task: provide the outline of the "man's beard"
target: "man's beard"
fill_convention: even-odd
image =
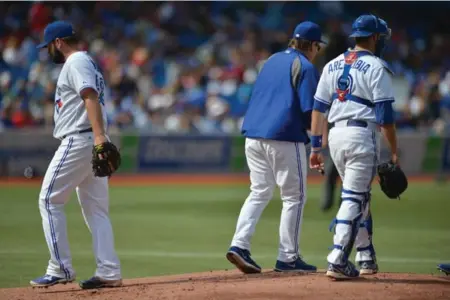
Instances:
[[[65,62],[65,58],[63,54],[58,50],[54,47],[53,54],[52,51],[49,51],[49,55],[52,61],[56,64],[61,64]]]

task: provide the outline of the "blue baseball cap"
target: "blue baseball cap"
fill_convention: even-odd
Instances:
[[[39,48],[44,48],[48,46],[51,42],[58,38],[63,38],[67,37],[72,36],[75,34],[73,27],[70,23],[63,21],[56,21],[47,25],[44,31],[44,41],[36,47]]]
[[[320,26],[315,23],[309,21],[305,21],[297,25],[294,31],[293,38],[297,39],[301,39],[309,41],[318,42],[326,44],[327,43],[322,40],[322,32]]]
[[[350,36],[351,38],[360,37],[368,37],[374,34],[382,34],[390,37],[392,31],[388,28],[387,23],[383,20],[373,15],[361,15],[353,22],[352,27],[352,32]]]

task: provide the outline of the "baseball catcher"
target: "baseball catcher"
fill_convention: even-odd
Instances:
[[[376,274],[379,270],[373,243],[373,223],[371,209],[371,184],[376,174],[380,150],[380,135],[384,136],[389,147],[392,163],[397,164],[397,142],[394,113],[392,105],[395,101],[392,80],[392,72],[382,57],[383,50],[391,35],[391,30],[383,19],[373,15],[362,15],[353,22],[351,37],[356,45],[326,64],[320,78],[315,96],[314,108],[312,115],[310,168],[321,169],[323,161],[322,148],[323,125],[327,122],[335,124],[328,133],[328,144],[331,157],[342,179],[341,204],[334,222],[333,248],[327,257],[328,265],[326,276],[336,279],[351,279],[359,276]],[[399,195],[405,188],[399,183],[391,183],[391,176],[383,178],[383,185],[389,187],[390,195]],[[356,248],[355,265],[348,259],[354,247]]]
[[[407,189],[408,183],[406,176],[403,171],[398,164],[394,164],[393,162],[389,161],[390,162],[385,162],[378,165],[377,168],[378,173],[380,186],[383,192],[391,199],[399,199],[399,196]]]
[[[104,143],[93,146],[93,153],[92,164],[94,175],[97,177],[108,177],[112,175],[120,166],[121,162],[121,158],[120,153],[114,144],[110,142],[104,142]]]

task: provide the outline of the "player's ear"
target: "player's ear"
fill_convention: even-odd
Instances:
[[[58,51],[61,46],[61,40],[60,38],[56,38],[54,41],[54,44],[57,50],[58,48]]]

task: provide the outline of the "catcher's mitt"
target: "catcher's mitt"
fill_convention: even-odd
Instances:
[[[379,177],[380,186],[383,192],[391,199],[395,199],[395,198],[399,199],[399,196],[407,189],[408,185],[408,181],[406,176],[400,166],[391,162],[386,162],[378,165],[377,169]]]
[[[93,148],[93,153],[92,164],[94,175],[97,177],[103,177],[110,176],[120,167],[121,161],[121,157],[120,153],[114,144],[110,142],[106,142],[101,144],[95,145]]]

